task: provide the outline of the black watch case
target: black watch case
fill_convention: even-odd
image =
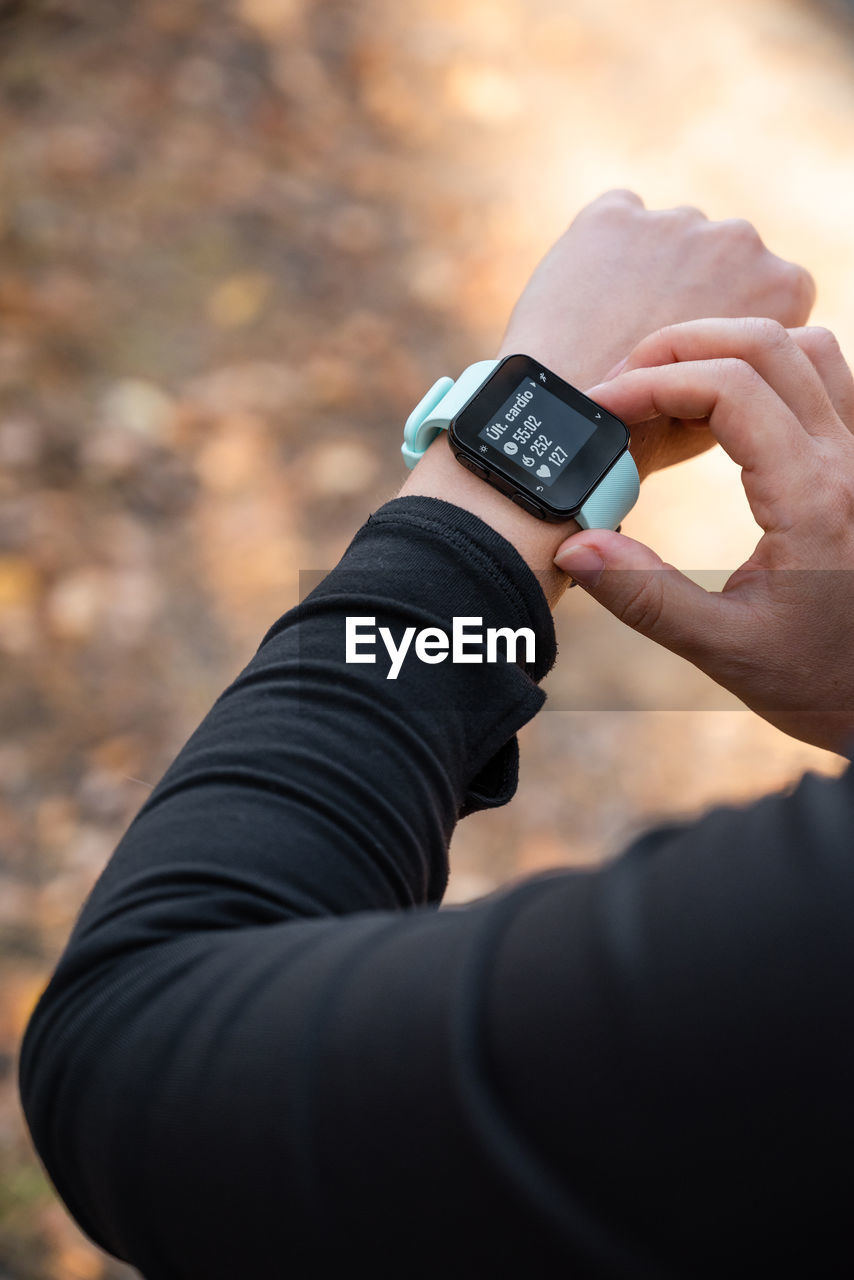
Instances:
[[[520,354],[505,357],[486,381],[449,424],[449,441],[457,461],[535,516],[550,522],[570,521],[629,445],[630,434],[623,422],[533,358]]]

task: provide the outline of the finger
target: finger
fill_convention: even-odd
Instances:
[[[624,624],[702,667],[705,657],[720,647],[728,632],[736,633],[740,612],[737,602],[723,595],[708,593],[672,566],[665,564],[648,546],[609,530],[587,530],[575,534],[562,544],[555,557],[555,564],[581,585],[586,591]]]
[[[854,433],[854,377],[836,338],[831,331],[822,327],[810,326],[789,329],[790,336],[812,363],[823,383],[836,412],[848,431]]]
[[[679,362],[731,357],[743,360],[753,367],[787,405],[809,434],[826,436],[841,435],[844,429],[823,381],[813,363],[786,329],[776,321],[765,318],[709,318],[665,327],[641,341],[630,354],[625,369]]]
[[[590,389],[588,396],[630,425],[660,416],[675,418],[687,424],[705,419],[714,437],[741,468],[746,496],[757,521],[764,530],[789,526],[814,506],[819,456],[814,443],[790,409],[751,365],[734,357],[626,370],[613,380]]]

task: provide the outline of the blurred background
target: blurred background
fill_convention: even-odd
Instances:
[[[249,658],[269,624],[297,600],[300,571],[331,568],[366,515],[395,493],[404,476],[398,450],[402,421],[431,382],[493,352],[528,273],[579,208],[609,186],[632,186],[650,207],[695,203],[711,217],[747,216],[775,252],[806,263],[819,284],[815,321],[831,326],[854,353],[853,34],[846,7],[778,0],[720,0],[704,7],[665,0],[358,0],[0,0],[0,1280],[115,1280],[133,1275],[86,1242],[54,1197],[30,1148],[18,1107],[14,1071],[21,1030],[87,892],[143,798],[216,696]],[[455,837],[449,902],[461,902],[547,866],[601,862],[648,822],[788,786],[805,768],[840,773],[841,759],[790,741],[723,695],[691,668],[627,632],[576,590],[559,607],[563,664],[548,680],[549,708],[521,734],[523,779],[512,807],[466,820]],[[747,556],[757,537],[734,467],[719,450],[651,479],[624,527],[681,568],[719,578]]]

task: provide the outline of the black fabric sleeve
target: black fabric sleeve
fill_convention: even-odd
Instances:
[[[28,1026],[19,1063],[23,1104],[37,1148],[66,1205],[93,1239],[153,1280],[334,1276],[361,1265],[377,1276],[705,1276],[851,1272],[848,1187],[829,1155],[847,1156],[854,1130],[854,1036],[849,1018],[854,900],[852,771],[833,781],[808,775],[797,788],[746,807],[716,809],[696,824],[662,825],[601,871],[544,875],[466,907],[437,910],[447,879],[447,844],[460,814],[511,798],[516,776],[515,732],[543,703],[538,682],[555,658],[551,619],[536,580],[510,546],[469,513],[430,498],[391,501],[362,528],[338,568],[269,631],[252,662],[214,706],[132,824],[81,912],[64,954]],[[536,660],[475,665],[404,663],[398,680],[386,680],[386,666],[344,664],[344,617],[373,616],[398,637],[405,626],[450,628],[453,615],[536,632]]]

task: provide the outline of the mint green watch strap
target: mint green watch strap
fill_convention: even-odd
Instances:
[[[639,494],[639,477],[636,464],[627,449],[616,461],[584,503],[575,517],[582,529],[605,528],[614,529],[635,504]]]
[[[407,466],[412,469],[441,430],[446,429],[451,421],[480,388],[499,363],[497,360],[483,360],[467,367],[456,381],[448,377],[440,378],[430,389],[408,417],[404,430],[404,440],[401,451]]]
[[[408,468],[413,469],[440,431],[448,428],[449,424],[481,387],[498,365],[498,360],[483,360],[467,367],[456,381],[447,376],[437,380],[408,417],[404,430],[404,440],[401,451]],[[638,471],[631,455],[627,450],[616,461],[584,503],[575,517],[581,528],[615,528],[637,501],[639,490]]]

